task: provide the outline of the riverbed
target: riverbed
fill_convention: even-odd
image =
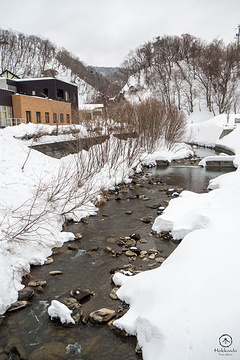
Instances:
[[[113,300],[109,295],[114,286],[111,282],[111,274],[117,269],[124,269],[136,273],[140,271],[148,271],[161,265],[162,261],[168,257],[177,245],[170,237],[159,237],[152,234],[151,227],[154,220],[173,196],[166,191],[173,188],[179,193],[184,189],[199,192],[207,191],[207,185],[210,179],[224,173],[227,169],[220,171],[209,171],[204,168],[197,166],[197,162],[191,161],[184,162],[180,161],[166,168],[159,168],[145,169],[143,173],[135,176],[131,184],[120,186],[110,193],[105,203],[101,205],[97,215],[86,218],[84,222],[67,224],[64,230],[82,234],[82,238],[73,242],[77,249],[70,250],[67,243],[60,249],[55,249],[52,264],[32,267],[28,280],[47,280],[47,285],[35,292],[27,307],[21,310],[7,314],[0,328],[0,360],[15,359],[28,359],[32,353],[46,343],[61,343],[68,347],[68,354],[66,359],[85,360],[126,360],[141,359],[141,355],[135,352],[136,338],[120,334],[110,329],[108,325],[100,325],[80,322],[77,326],[64,327],[50,320],[47,311],[48,307],[54,299],[59,300],[69,296],[70,291],[76,288],[88,289],[94,293],[88,302],[82,304],[82,311],[86,319],[90,312],[104,307],[115,310],[119,317],[127,310],[127,306],[118,300]],[[137,241],[137,246],[143,251],[148,252],[142,257],[128,257],[123,250],[124,239],[134,234],[139,234],[141,239]],[[53,276],[48,273],[52,271],[60,271],[63,273]],[[155,256],[148,256],[156,251]],[[17,352],[21,347],[21,355]]]

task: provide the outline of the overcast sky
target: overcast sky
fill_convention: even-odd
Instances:
[[[37,35],[48,39],[59,47],[63,47],[77,56],[87,65],[108,66],[119,66],[129,52],[134,49],[157,36],[170,35],[179,35],[187,33],[208,41],[218,38],[222,39],[227,43],[235,41],[234,37],[240,22],[240,0],[132,0],[10,0],[0,0],[1,15],[0,28],[9,29],[31,35]]]

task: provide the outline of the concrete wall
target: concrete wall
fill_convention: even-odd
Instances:
[[[67,155],[77,153],[82,150],[84,149],[84,150],[88,151],[91,146],[103,143],[105,141],[111,137],[108,135],[104,135],[102,136],[94,137],[90,138],[86,138],[75,140],[44,144],[36,145],[33,146],[33,149],[37,150],[45,154],[46,155],[56,158],[60,158]]]

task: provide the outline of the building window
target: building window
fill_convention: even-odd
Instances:
[[[5,126],[10,125],[11,127],[13,121],[12,116],[12,107],[6,106],[1,106],[0,104],[0,126]]]
[[[67,116],[67,123],[70,123],[70,115],[69,114],[65,115]]]
[[[57,89],[57,97],[58,99],[63,100],[64,98],[64,91],[61,89]]]
[[[64,118],[62,112],[60,115],[60,123],[64,123]]]
[[[47,112],[45,112],[45,123],[49,123],[49,113]]]
[[[70,92],[67,92],[66,90],[65,95],[65,101],[69,102],[70,100]]]
[[[36,94],[35,90],[32,90],[31,92],[32,96],[35,96]]]
[[[37,123],[41,123],[41,113],[40,112],[36,112],[36,119]]]
[[[26,111],[26,123],[30,123],[31,121],[31,111]]]
[[[57,113],[53,113],[53,123],[57,123]]]
[[[44,96],[48,97],[49,95],[48,88],[44,88],[43,91]]]

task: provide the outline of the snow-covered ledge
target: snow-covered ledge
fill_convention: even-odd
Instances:
[[[229,156],[231,155],[221,154],[219,155],[206,157],[199,162],[199,165],[204,167],[209,166],[218,166],[222,167],[231,166],[237,167],[238,166],[234,163],[235,157],[235,155]]]

